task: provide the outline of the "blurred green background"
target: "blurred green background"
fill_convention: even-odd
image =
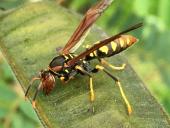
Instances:
[[[169,114],[170,112],[170,92],[169,94],[170,86],[170,53],[169,55],[170,47],[170,18],[169,14],[170,2],[169,0],[115,0],[109,8],[105,12],[101,18],[97,21],[97,25],[101,27],[110,35],[112,35],[127,27],[131,25],[142,21],[145,26],[136,32],[131,32],[141,40],[135,46],[124,52],[124,54],[140,77],[143,80],[147,87],[158,100],[164,107]],[[23,99],[23,94],[22,90],[17,82],[14,77],[10,68],[5,60],[0,53],[0,127],[5,127],[20,128],[27,127],[29,128],[42,127],[35,113],[32,109],[31,105]],[[97,2],[97,0],[54,0],[59,4],[72,10],[83,14],[90,6]],[[41,0],[0,0],[0,16],[3,11],[21,6],[26,2],[35,2]]]

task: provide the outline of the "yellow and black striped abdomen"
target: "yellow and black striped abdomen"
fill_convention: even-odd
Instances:
[[[128,48],[130,46],[136,42],[137,42],[137,39],[134,37],[130,35],[122,35],[117,39],[112,41],[107,45],[101,47],[92,53],[91,53],[87,56],[86,57],[87,60],[89,60],[93,59],[97,57],[102,58],[109,57],[119,53],[124,50]]]

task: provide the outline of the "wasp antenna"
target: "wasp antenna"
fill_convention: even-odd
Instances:
[[[25,100],[27,100],[27,96],[30,89],[33,84],[33,83],[35,80],[39,80],[41,78],[35,77],[33,78],[32,79],[26,91],[25,96]]]
[[[123,31],[118,34],[118,35],[122,35],[123,34],[131,31],[139,28],[143,26],[143,23],[141,22],[139,23],[138,23],[134,25]]]
[[[59,46],[59,47],[56,48],[57,53],[61,53],[61,51],[63,48]]]
[[[42,81],[37,88],[37,89],[34,95],[32,103],[33,108],[37,107],[35,105],[35,101],[39,91],[40,91],[42,83]]]

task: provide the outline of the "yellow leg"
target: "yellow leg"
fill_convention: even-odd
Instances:
[[[132,111],[131,105],[130,104],[123,90],[120,82],[118,81],[116,81],[116,83],[118,86],[122,97],[127,107],[128,114],[131,115]]]
[[[92,103],[95,99],[94,90],[93,88],[92,77],[90,77],[90,100]]]
[[[69,79],[66,81],[65,82],[65,77],[63,76],[61,76],[60,79],[63,84],[69,83],[67,82],[71,79]]]
[[[65,81],[64,82],[65,77],[61,76],[63,77],[60,77],[61,82],[64,83]]]
[[[92,77],[90,77],[90,84],[89,82],[90,90],[90,100],[92,107],[91,105],[92,109],[92,113],[94,113],[95,110],[94,109],[93,103],[95,99],[95,96],[93,86]]]
[[[85,74],[89,76],[90,80],[89,78],[90,84],[89,82],[90,90],[90,101],[93,102],[95,98],[94,94],[93,85],[92,78],[91,74],[86,71],[80,66],[77,65],[75,68],[79,70]]]
[[[122,64],[122,66],[114,66],[105,60],[104,59],[100,59],[102,60],[100,61],[102,65],[106,65],[113,69],[114,70],[123,70],[125,68],[126,64]]]
[[[89,72],[85,71],[82,67],[77,65],[75,68],[75,69],[79,70],[85,74],[89,76],[89,81],[90,93],[89,91],[90,95],[90,102],[93,103],[95,99],[95,96],[93,87],[93,83],[92,76]],[[92,103],[92,112],[94,112],[94,107]]]
[[[60,79],[63,84],[69,83],[68,82],[72,79],[74,79],[73,75],[72,77],[71,75],[67,81],[65,81],[65,77],[63,76],[61,76]]]
[[[122,97],[126,105],[129,116],[132,112],[132,109],[130,104],[122,88],[120,81],[117,79],[119,78],[117,78],[107,71],[103,66],[97,65],[96,64],[96,69],[104,71],[104,72],[114,80],[116,81],[117,86],[118,86]]]
[[[83,45],[83,48],[89,49],[91,46],[91,45],[86,44],[88,45]]]

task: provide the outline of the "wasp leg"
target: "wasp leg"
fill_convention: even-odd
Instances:
[[[108,66],[114,70],[123,70],[125,68],[126,64],[122,64],[122,66],[115,66],[111,64],[105,60],[103,59],[99,59],[100,63],[103,65],[104,65]]]
[[[67,79],[66,81],[64,76],[61,76],[60,79],[63,84],[65,84],[69,81]]]
[[[119,80],[117,79],[119,78],[117,78],[110,73],[108,73],[110,72],[106,70],[103,66],[98,65],[97,64],[95,69],[98,70],[102,70],[103,71],[116,82],[116,84],[119,88],[121,95],[127,107],[127,109],[129,116],[132,112],[132,109],[130,104],[124,92],[121,84]]]
[[[42,83],[40,83],[36,90],[36,91],[33,98],[32,104],[33,108],[36,108],[35,101],[39,91],[40,91]]]
[[[74,76],[68,76],[70,77],[66,79],[66,77],[62,76],[61,75],[60,79],[63,84],[65,84],[69,82],[70,80],[74,79]]]
[[[86,44],[88,45],[83,45],[83,48],[86,48],[87,51],[91,46],[91,45]]]
[[[89,76],[89,81],[90,95],[90,101],[92,104],[92,112],[94,112],[94,108],[93,103],[95,99],[94,89],[93,86],[93,82],[92,75],[88,72],[82,68],[82,67],[77,65],[75,68],[75,69],[79,70],[83,73]]]
[[[35,80],[39,80],[41,78],[36,77],[32,78],[32,79],[26,91],[25,95],[25,99],[27,99],[27,96],[30,89],[32,85]]]

